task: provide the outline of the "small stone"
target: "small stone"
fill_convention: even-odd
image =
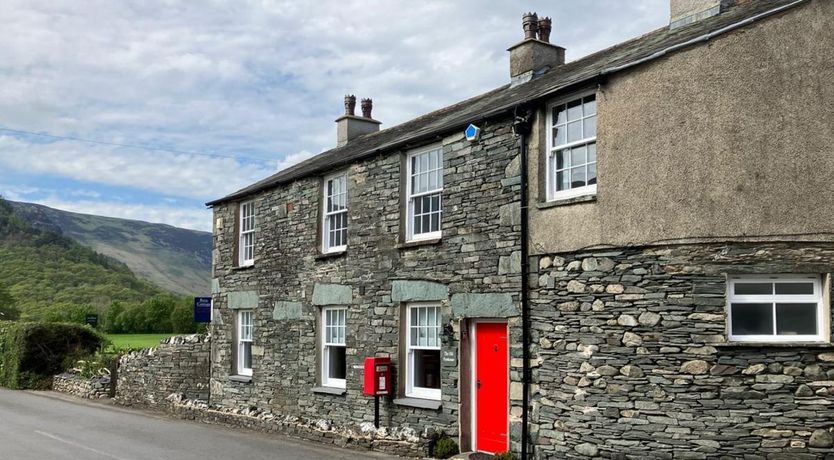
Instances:
[[[825,372],[824,374],[821,367],[817,364],[813,364],[805,367],[804,374],[807,378],[815,380],[825,378]]]
[[[574,312],[578,310],[580,306],[579,302],[573,301],[568,301],[570,302],[565,302],[558,304],[557,308],[561,311],[566,312]]]
[[[822,448],[826,448],[834,446],[834,439],[829,431],[820,429],[818,429],[812,433],[808,443],[809,447]]]
[[[599,366],[596,370],[596,372],[602,376],[613,376],[618,374],[618,370],[614,367],[609,365],[602,365],[604,366]]]
[[[574,271],[578,271],[581,269],[582,263],[583,262],[577,261],[573,261],[568,264],[566,268],[568,272]]]
[[[551,257],[545,256],[540,259],[539,264],[539,268],[542,269],[546,269],[552,266],[553,259]]]
[[[643,338],[638,335],[630,332],[625,332],[622,339],[622,343],[627,346],[634,347],[641,346],[643,342]]]
[[[546,338],[541,338],[539,342],[540,347],[544,349],[548,349],[552,348],[552,342]]]
[[[598,453],[598,449],[595,445],[588,443],[583,443],[574,447],[575,451],[580,454],[589,457],[596,457]]]
[[[602,311],[604,308],[604,302],[598,299],[593,302],[592,306],[592,310],[595,311]]]
[[[587,362],[583,362],[580,367],[579,371],[583,373],[586,373],[594,371],[594,366]]]
[[[756,375],[755,380],[758,383],[763,383],[767,384],[769,383],[782,384],[791,383],[794,381],[794,377],[787,375],[764,374],[760,375]]]
[[[787,375],[794,376],[798,376],[802,375],[803,371],[801,368],[792,366],[788,366],[783,369],[783,373]]]
[[[622,315],[617,319],[617,323],[621,326],[637,326],[638,322],[637,321],[633,316],[629,315]]]
[[[800,397],[811,397],[814,395],[814,391],[807,385],[803,384],[796,389],[795,396]]]
[[[639,325],[648,326],[654,326],[660,322],[661,318],[659,314],[651,312],[642,312],[638,318]]]
[[[716,322],[724,320],[724,315],[703,313],[693,313],[688,316],[688,319],[692,320],[701,321]]]
[[[783,365],[777,362],[776,363],[772,363],[768,365],[768,371],[771,373],[781,373],[783,369]]]
[[[584,293],[586,289],[586,285],[585,284],[575,280],[572,280],[568,282],[567,287],[568,292],[573,293]]]
[[[581,267],[583,271],[593,271],[597,270],[599,265],[598,260],[599,259],[593,258],[586,258],[582,260]]]
[[[623,285],[619,284],[611,284],[607,286],[606,285],[605,292],[606,292],[610,294],[621,294],[623,293],[625,289]]]
[[[626,365],[621,368],[619,372],[623,375],[629,378],[639,378],[644,376],[644,372],[639,367],[632,365]]]
[[[826,362],[834,362],[834,352],[829,352],[825,353],[822,353],[818,355],[818,359],[821,361]]]
[[[557,267],[563,267],[565,264],[565,260],[563,257],[555,256],[552,259],[552,266]]]
[[[762,373],[767,367],[763,364],[756,364],[748,367],[744,370],[743,369],[742,374],[747,375],[756,375]]]
[[[614,269],[616,263],[612,259],[605,257],[607,258],[598,258],[598,271],[608,272]]]
[[[706,373],[709,369],[709,364],[702,360],[691,360],[693,361],[688,361],[682,364],[680,368],[680,372],[693,375],[701,375]]]
[[[717,365],[712,366],[709,371],[711,375],[730,375],[736,372],[737,368],[734,366],[719,364],[715,364]]]

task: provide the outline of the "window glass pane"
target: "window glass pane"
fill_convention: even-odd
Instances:
[[[335,379],[346,379],[346,360],[345,347],[339,346],[330,346],[327,350],[328,355],[327,357],[328,377]]]
[[[773,283],[736,282],[735,284],[734,293],[737,295],[771,295],[773,292]]]
[[[596,162],[596,145],[595,143],[591,143],[587,145],[588,157],[588,162]]]
[[[591,95],[584,98],[584,104],[583,111],[585,116],[594,115],[596,114],[596,102],[595,95]]]
[[[561,171],[557,173],[557,190],[568,190],[570,187],[570,171],[569,170],[565,171]]]
[[[814,295],[814,283],[810,282],[801,282],[799,283],[776,283],[775,287],[775,291],[777,295]]]
[[[581,165],[586,163],[586,150],[587,150],[585,146],[582,146],[571,149],[571,165]]]
[[[572,121],[580,119],[582,117],[582,113],[581,98],[576,100],[572,101],[567,104],[568,108],[568,121]]]
[[[577,141],[582,139],[582,121],[576,121],[568,124],[568,142],[572,142]]]
[[[252,352],[251,354],[252,342],[241,342],[241,367],[247,369],[251,369],[252,365]]]
[[[585,166],[580,166],[571,169],[571,188],[582,187],[586,185],[585,178]]]
[[[555,146],[561,145],[566,143],[566,130],[564,127],[554,128],[553,133],[554,138],[553,143],[554,147]]]
[[[583,120],[584,125],[583,132],[584,138],[590,138],[596,136],[596,116],[592,116]]]
[[[561,105],[553,108],[553,119],[555,125],[561,125],[565,124],[567,120],[565,106]]]
[[[784,304],[776,303],[776,322],[778,335],[817,335],[817,303]]]
[[[731,306],[732,319],[732,323],[731,327],[733,335],[773,335],[773,329],[772,304],[768,303],[744,304],[733,303]]]
[[[570,166],[570,150],[563,150],[556,153],[557,161],[557,169],[563,169]]]
[[[414,350],[414,375],[413,386],[423,388],[440,389],[440,350]]]
[[[588,166],[588,173],[587,181],[588,185],[592,185],[597,183],[596,168],[596,164],[591,162]]]

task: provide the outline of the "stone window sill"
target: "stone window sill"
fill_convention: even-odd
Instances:
[[[342,388],[330,387],[321,386],[319,387],[315,387],[310,390],[314,393],[323,394],[327,394],[339,396],[344,396],[346,393],[346,389]]]
[[[545,209],[562,206],[566,206],[575,204],[584,203],[594,202],[598,199],[596,194],[592,194],[590,195],[586,195],[550,201],[536,203],[536,207],[539,209]]]
[[[834,344],[827,342],[728,342],[724,343],[714,343],[708,344],[716,348],[834,348]]]
[[[239,271],[253,269],[255,266],[255,264],[247,264],[249,265],[238,266],[234,266],[232,267],[232,271]]]
[[[436,245],[442,242],[442,238],[433,238],[435,239],[419,240],[412,241],[400,243],[396,246],[399,249],[406,249],[423,246]]]
[[[416,408],[436,410],[440,409],[442,406],[442,401],[436,400],[431,400],[418,398],[408,397],[398,398],[393,401],[396,405]]]
[[[338,258],[346,255],[348,250],[341,250],[343,251],[338,251],[323,253],[319,253],[315,256],[315,260],[322,260]]]
[[[251,383],[252,381],[252,377],[250,376],[237,375],[233,375],[229,377],[229,380],[233,382],[244,383]]]

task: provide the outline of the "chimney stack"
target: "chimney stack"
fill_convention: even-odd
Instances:
[[[536,13],[526,13],[521,20],[524,33],[523,40],[509,48],[510,56],[511,85],[517,85],[531,80],[537,76],[564,64],[565,60],[565,49],[559,46],[550,43],[550,35],[552,28],[552,19],[545,17],[539,19]]]
[[[724,12],[736,3],[736,0],[670,0],[670,29],[674,29],[720,14]]]
[[[355,115],[356,99],[355,95],[346,95],[344,99],[345,114],[336,120],[337,126],[337,147],[344,146],[353,139],[362,135],[374,132],[379,131],[380,121],[375,120],[371,117],[372,107],[372,101],[370,98],[362,99],[361,104],[362,116],[360,117]]]

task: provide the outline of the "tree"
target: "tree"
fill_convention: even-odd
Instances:
[[[6,287],[0,284],[0,320],[4,320],[11,321],[19,319],[20,315],[20,310],[18,309],[14,298]]]

